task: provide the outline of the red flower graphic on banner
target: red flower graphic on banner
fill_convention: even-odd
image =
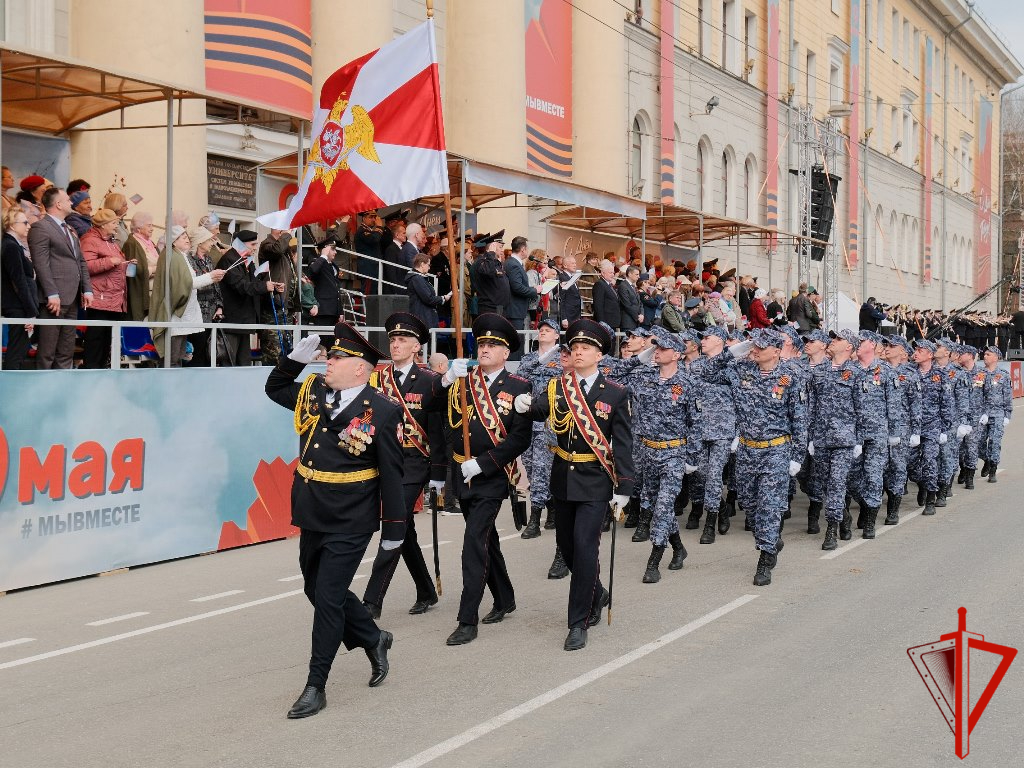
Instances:
[[[253,483],[257,493],[257,498],[248,509],[246,525],[243,529],[233,522],[224,522],[217,550],[221,550],[298,535],[299,529],[291,525],[290,491],[297,459],[287,463],[279,457],[269,463],[261,460],[253,476]]]

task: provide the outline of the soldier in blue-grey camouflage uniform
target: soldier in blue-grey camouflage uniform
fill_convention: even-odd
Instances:
[[[781,521],[788,504],[789,479],[799,472],[806,447],[806,416],[805,403],[789,366],[779,364],[784,335],[769,327],[752,332],[750,341],[733,345],[729,350],[735,362],[729,363],[724,355],[714,358],[708,370],[708,378],[719,383],[728,382],[731,386],[738,416],[739,444],[736,456],[737,493],[741,505],[752,513],[755,543],[760,553],[753,585],[758,586],[769,585],[781,543],[780,532]]]
[[[979,452],[978,446],[981,429],[980,419],[984,411],[985,396],[984,387],[986,379],[985,370],[977,366],[978,351],[973,346],[961,345],[958,351],[960,364],[967,373],[970,383],[970,408],[972,432],[965,437],[961,445],[961,471],[958,481],[968,490],[973,490]]]
[[[721,327],[712,326],[703,333],[701,347],[705,356],[696,361],[690,369],[700,388],[696,403],[702,436],[699,471],[690,476],[694,507],[701,504],[706,515],[705,524],[700,540],[702,544],[715,543],[716,521],[719,533],[725,535],[730,527],[730,516],[721,508],[724,472],[731,456],[731,445],[737,434],[735,405],[730,384],[710,382],[704,374],[714,358],[724,355],[729,334]]]
[[[785,336],[781,357],[782,363],[790,367],[796,379],[797,385],[806,398],[806,393],[810,372],[809,362],[803,357],[804,341],[797,327],[793,325],[786,325],[778,328]],[[791,517],[791,507],[798,486],[799,472],[797,477],[790,478],[787,509],[783,516],[783,521]]]
[[[827,354],[827,348],[832,340],[824,330],[816,329],[801,335],[806,356],[807,376],[804,388],[809,403],[809,393],[810,381],[816,368],[823,365],[831,366],[831,360]],[[797,476],[801,489],[809,498],[807,533],[812,535],[820,533],[819,519],[823,504],[823,498],[811,498],[810,480],[812,475],[814,458],[808,453]],[[810,429],[810,420],[807,427]]]
[[[844,504],[848,476],[854,461],[861,453],[864,424],[864,408],[863,373],[850,358],[860,339],[851,331],[829,332],[831,340],[828,349],[830,364],[816,366],[808,386],[809,436],[808,451],[814,458],[809,489],[812,502],[823,503],[827,526],[822,550],[837,549],[837,533],[846,541],[852,537],[850,515]]]
[[[981,476],[987,476],[990,483],[995,483],[997,469],[1001,459],[1001,443],[1005,428],[1009,423],[1012,413],[1012,389],[1009,372],[998,369],[998,363],[1003,355],[997,346],[989,346],[984,349],[983,358],[986,373],[984,411],[979,422],[983,428],[979,440],[979,450],[985,462]]]
[[[554,529],[553,506],[550,502],[550,492],[549,483],[554,454],[552,449],[557,443],[557,439],[546,422],[533,422],[531,446],[522,456],[529,481],[531,508],[530,520],[521,535],[524,540],[541,536],[541,515],[546,505],[549,512],[543,528]],[[557,318],[546,318],[538,324],[539,349],[523,355],[516,373],[531,382],[533,396],[539,397],[546,392],[549,380],[563,375],[558,341],[560,333]]]
[[[954,418],[946,443],[940,447],[939,470],[939,486],[935,507],[945,507],[947,496],[952,496],[952,488],[959,459],[961,441],[973,431],[970,404],[970,386],[969,375],[954,359],[958,345],[946,336],[935,341],[937,348],[935,358],[936,366],[944,372],[953,394]]]
[[[887,497],[886,525],[898,524],[900,507],[907,483],[907,467],[911,450],[920,444],[921,414],[921,378],[915,365],[908,361],[913,352],[909,343],[902,337],[894,335],[885,338],[887,359],[894,372],[893,391],[889,401],[889,431],[887,460],[883,474],[883,482]]]
[[[954,422],[954,407],[952,391],[944,372],[934,367],[935,344],[928,340],[917,340],[915,344],[914,358],[921,378],[921,442],[915,453],[915,476],[919,485],[918,502],[925,505],[923,515],[934,515],[939,479],[939,447],[947,442],[948,432]]]
[[[863,450],[852,466],[848,483],[848,495],[857,500],[860,510],[857,523],[858,529],[863,529],[863,538],[874,539],[876,518],[880,508],[883,488],[883,476],[888,454],[890,408],[889,401],[893,394],[894,373],[889,365],[877,356],[877,345],[882,343],[884,337],[871,331],[862,330],[858,336],[858,342],[855,346],[856,359],[855,363],[861,374],[861,437]]]
[[[666,331],[652,335],[653,346],[618,367],[616,380],[628,388],[634,405],[634,441],[643,443],[649,466],[645,476],[645,497],[650,499],[652,519],[649,533],[652,550],[643,578],[643,583],[657,583],[660,579],[659,565],[666,548],[670,543],[674,552],[669,570],[680,570],[687,554],[682,542],[673,507],[684,475],[696,471],[700,446],[701,424],[696,411],[695,400],[698,392],[695,380],[685,371],[680,362],[685,350],[685,341],[678,335]]]

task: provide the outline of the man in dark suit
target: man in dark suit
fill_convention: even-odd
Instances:
[[[38,316],[68,319],[77,319],[79,306],[87,310],[93,298],[91,283],[77,236],[65,220],[72,209],[69,196],[62,188],[52,188],[44,191],[41,203],[47,212],[31,228],[28,235],[29,249],[36,272],[40,296],[45,298]],[[69,369],[73,367],[75,328],[72,323],[64,326],[38,325],[37,368],[42,369]]]
[[[600,276],[593,285],[592,312],[594,321],[605,323],[614,330],[618,330],[621,324],[621,310],[620,303],[614,280],[615,266],[610,260],[602,260],[600,267]]]
[[[533,401],[530,395],[516,399],[515,410],[537,421],[550,420],[558,441],[552,468],[550,486],[555,508],[556,541],[571,574],[568,610],[569,631],[563,647],[568,651],[581,649],[586,646],[588,628],[597,624],[610,597],[599,578],[599,549],[602,523],[605,519],[610,501],[623,510],[633,493],[634,469],[632,454],[633,441],[629,393],[625,388],[606,379],[598,367],[603,356],[610,353],[612,338],[596,321],[584,318],[572,324],[566,334],[573,361],[573,371],[552,381],[554,408],[552,412],[550,395]]]
[[[462,645],[477,638],[478,611],[486,585],[494,598],[493,608],[481,621],[485,624],[497,623],[516,609],[514,592],[501,551],[495,521],[501,506],[519,479],[515,459],[529,447],[532,435],[532,422],[513,408],[514,397],[531,391],[531,384],[527,380],[511,374],[504,368],[509,354],[520,346],[521,338],[505,317],[485,312],[472,325],[478,349],[478,366],[468,375],[466,359],[456,359],[442,379],[445,386],[455,388],[447,402],[448,439],[453,451],[453,487],[466,521],[462,557],[463,587],[456,630],[447,639],[447,645]],[[469,413],[469,456],[465,455],[462,424],[467,415],[462,411],[460,403],[463,388]]]
[[[505,312],[506,317],[518,331],[527,330],[527,322],[530,302],[539,296],[537,287],[530,285],[525,268],[525,262],[528,257],[528,246],[527,239],[522,236],[516,236],[512,241],[511,246],[512,252],[504,263],[504,270],[508,279],[510,294],[510,300]],[[518,361],[521,357],[521,346],[520,349],[510,355],[509,360]]]
[[[429,342],[429,329],[419,318],[409,312],[395,312],[386,319],[384,325],[389,338],[391,363],[371,375],[370,384],[402,405],[404,420],[403,452],[405,473],[402,483],[406,513],[406,535],[400,549],[378,549],[362,601],[374,618],[379,618],[385,595],[400,559],[404,559],[416,587],[417,598],[409,613],[413,615],[422,614],[438,602],[438,596],[416,535],[414,523],[414,506],[426,484],[439,493],[443,492],[447,468],[442,406],[447,403],[447,396],[439,374],[416,365],[416,358],[423,346]]]
[[[412,266],[412,258],[418,252],[418,248],[408,241],[407,230],[405,224],[399,223],[392,228],[392,239],[385,244],[383,258],[386,263],[383,269],[383,283],[381,289],[381,294],[406,294],[405,277],[408,271]]]
[[[627,269],[624,277],[618,280],[616,287],[621,307],[620,329],[624,332],[633,331],[643,320],[643,306],[636,285],[639,275],[639,268],[630,265]]]
[[[251,230],[240,230],[235,235],[231,246],[218,261],[217,268],[226,271],[221,283],[221,290],[223,305],[223,323],[256,324],[260,322],[260,298],[274,291],[284,293],[284,284],[261,279],[255,275],[252,250],[258,234]],[[251,331],[242,329],[233,330],[229,328],[222,331],[229,366],[251,365],[250,342]]]
[[[287,715],[291,719],[313,716],[326,706],[325,685],[339,647],[363,648],[371,664],[370,688],[381,684],[389,672],[387,653],[393,642],[392,634],[379,629],[367,610],[349,588],[373,534],[380,528],[382,548],[399,548],[405,535],[405,510],[402,496],[403,456],[401,444],[403,408],[367,384],[381,354],[347,323],[339,323],[329,350],[326,373],[308,375],[301,384],[297,380],[306,365],[318,356],[319,336],[308,336],[270,372],[265,389],[269,399],[293,411],[299,436],[299,460],[292,486],[292,524],[300,528],[299,559],[306,595],[314,607],[311,653],[306,687]]]
[[[582,301],[578,279],[570,285],[567,284],[577,271],[577,262],[575,256],[570,255],[562,259],[562,269],[556,271],[559,284],[556,288],[558,303],[558,315],[559,325],[562,330],[567,329],[570,324],[582,316]]]
[[[335,263],[337,247],[340,245],[335,237],[328,237],[316,245],[317,255],[306,270],[314,284],[314,295],[317,301],[317,315],[311,319],[315,325],[333,328],[340,316],[340,297],[337,267]]]

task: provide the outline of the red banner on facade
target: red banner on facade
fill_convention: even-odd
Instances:
[[[979,103],[978,125],[979,129],[978,146],[976,162],[975,201],[975,244],[976,252],[974,290],[979,294],[989,289],[992,284],[992,138],[993,108],[991,102],[981,96]]]
[[[562,0],[526,0],[526,75],[525,79],[526,97],[527,165],[529,169],[566,177],[572,177],[573,130],[572,125],[572,17],[573,5]]]

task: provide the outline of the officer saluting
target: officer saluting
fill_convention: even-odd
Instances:
[[[337,324],[325,374],[309,375],[301,384],[295,380],[318,355],[319,336],[307,336],[269,375],[265,390],[271,400],[293,411],[295,428],[300,437],[299,461],[291,492],[292,524],[300,528],[299,559],[306,595],[314,607],[311,656],[306,687],[287,715],[292,719],[313,716],[326,706],[325,684],[341,642],[349,649],[363,647],[371,663],[370,688],[379,685],[389,672],[387,653],[394,641],[390,632],[379,630],[367,610],[349,588],[373,533],[381,527],[383,547],[396,549],[405,537],[406,518],[401,489],[403,472],[401,407],[366,384],[381,354],[347,323]]]
[[[514,592],[501,551],[495,523],[501,505],[520,478],[514,460],[531,445],[531,421],[515,411],[513,403],[516,396],[530,391],[530,382],[506,371],[505,365],[510,353],[519,348],[520,338],[512,324],[502,316],[485,312],[472,325],[477,345],[479,366],[468,374],[466,360],[456,358],[442,380],[448,391],[447,418],[448,437],[453,449],[453,486],[466,521],[462,558],[463,588],[458,616],[458,626],[446,641],[447,645],[463,645],[477,638],[478,611],[486,585],[490,589],[494,602],[492,609],[481,621],[486,624],[497,623],[516,609]],[[462,424],[469,417],[469,456],[464,455]],[[467,414],[462,411],[460,390],[464,390]]]
[[[611,350],[611,336],[600,324],[588,319],[579,319],[567,328],[567,339],[573,356],[573,371],[551,381],[545,395],[534,403],[528,393],[516,400],[516,410],[536,420],[549,420],[558,440],[551,476],[551,491],[556,510],[556,540],[571,573],[568,612],[569,631],[563,647],[568,651],[583,649],[587,640],[587,628],[597,624],[610,596],[599,579],[599,550],[601,530],[610,500],[623,509],[633,492],[632,430],[628,390],[607,380],[598,368],[599,361]]]
[[[415,615],[423,614],[439,600],[417,539],[414,523],[414,506],[428,480],[432,489],[443,491],[446,469],[442,406],[445,401],[445,394],[440,375],[417,365],[416,356],[429,339],[429,331],[423,322],[409,312],[395,312],[385,320],[384,326],[389,337],[389,348],[392,362],[380,371],[371,375],[370,384],[401,405],[404,418],[404,470],[403,491],[406,514],[406,535],[400,549],[379,549],[362,599],[373,618],[379,618],[384,598],[400,558],[404,559],[417,589],[417,600],[408,613]]]

